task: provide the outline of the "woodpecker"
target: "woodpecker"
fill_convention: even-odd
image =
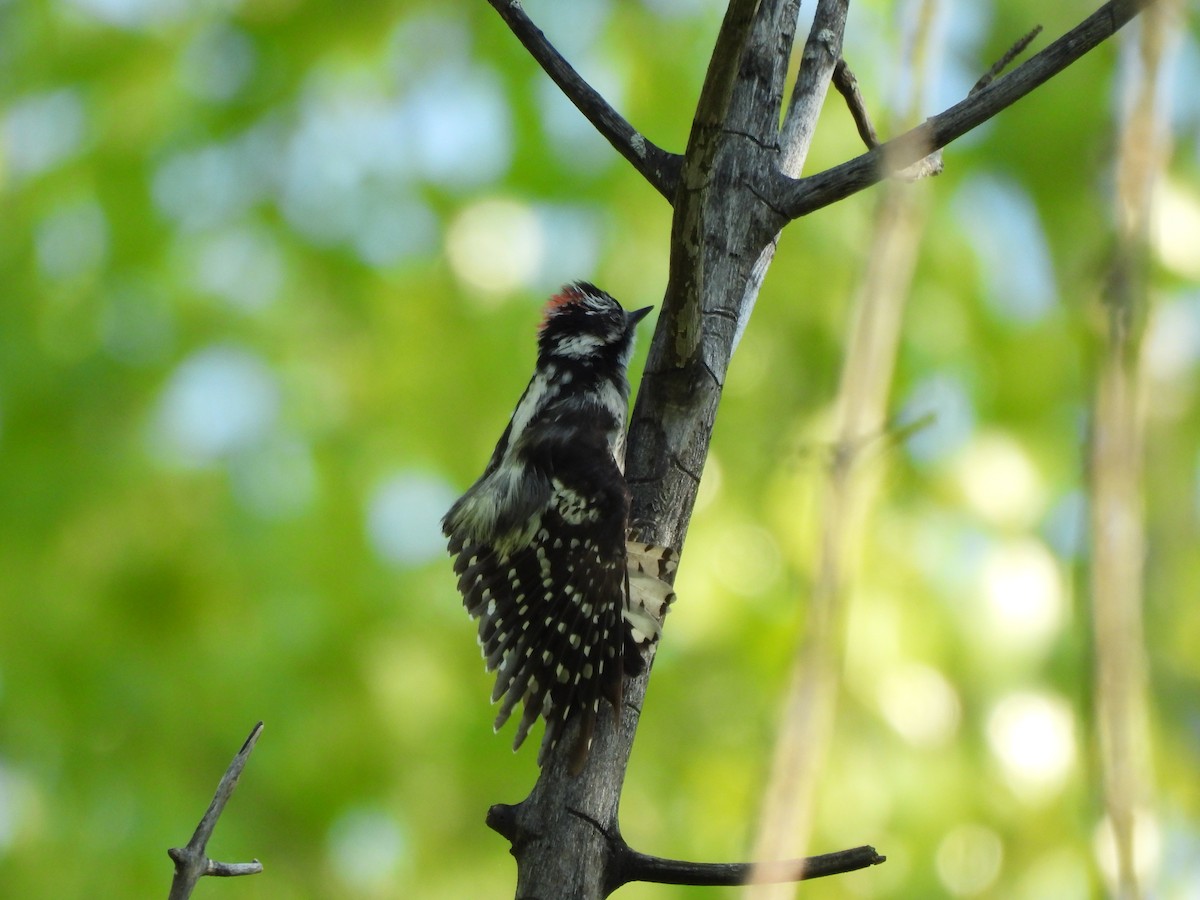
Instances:
[[[537,762],[542,766],[570,720],[580,718],[579,736],[571,754],[571,772],[578,772],[587,757],[602,696],[619,711],[624,675],[636,675],[644,665],[638,646],[657,639],[660,621],[673,597],[669,586],[676,558],[670,549],[626,541],[630,500],[623,473],[624,441],[629,389],[626,373],[637,325],[652,308],[626,312],[614,298],[586,281],[566,285],[547,302],[539,333],[536,369],[481,476],[451,508],[442,521],[466,609],[477,622],[478,638],[489,671],[497,672],[492,701],[501,703],[494,727],[498,731],[521,701],[523,710],[512,745],[516,751],[539,716],[547,723]]]

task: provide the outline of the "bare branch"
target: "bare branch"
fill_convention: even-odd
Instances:
[[[803,53],[800,67],[785,119],[781,138],[782,150],[781,171],[794,178],[800,174],[814,135],[817,122],[835,66],[842,54],[842,45],[849,0],[818,0],[811,29]]]
[[[607,896],[623,885],[634,882],[703,886],[729,886],[756,883],[782,883],[813,879],[860,870],[887,861],[872,846],[864,846],[798,859],[761,863],[705,863],[663,858],[639,852],[630,847],[617,832],[605,828],[585,813],[568,808],[573,817],[586,823],[608,844],[609,854],[604,892]],[[487,813],[487,825],[510,841],[514,854],[531,836],[521,825],[520,807],[497,803]]]
[[[866,107],[865,101],[860,92],[857,80],[844,59],[840,59],[834,70],[832,80],[834,85],[845,100],[853,118],[860,137],[868,148],[878,147],[880,143]],[[896,173],[896,177],[905,181],[914,181],[941,174],[943,170],[942,159],[940,151],[935,152]]]
[[[872,123],[856,78],[843,57],[837,63],[833,71],[832,82],[846,102],[861,139],[869,150],[880,144],[876,131]],[[1043,30],[1040,23],[1013,44],[998,61],[993,64],[985,75],[980,78],[967,94],[971,96],[989,85]],[[940,168],[931,174],[940,173]]]
[[[259,722],[254,727],[241,748],[228,767],[217,788],[212,801],[186,847],[169,849],[168,854],[175,863],[175,872],[168,900],[188,900],[201,876],[228,877],[261,873],[263,867],[257,859],[247,863],[223,863],[210,860],[206,855],[207,844],[263,729],[263,723]]]
[[[876,147],[880,143],[866,108],[865,102],[860,92],[857,80],[843,58],[839,59],[833,71],[832,82],[846,102],[860,137],[868,149]]]
[[[866,846],[800,859],[758,864],[750,863],[701,863],[667,859],[640,853],[623,844],[618,851],[618,882],[613,887],[636,881],[652,883],[703,886],[731,886],[747,884],[751,881],[784,883],[812,879],[859,870],[885,862],[887,858],[878,854],[873,847]]]
[[[779,175],[780,186],[772,199],[773,205],[791,219],[799,218],[854,194],[907,167],[980,125],[1025,96],[1111,36],[1141,11],[1159,0],[1110,0],[1078,26],[1013,71],[914,129],[848,162],[807,178],[795,179]]]
[[[517,0],[488,0],[513,33],[567,97],[595,127],[604,138],[669,202],[673,202],[678,182],[682,157],[664,150],[648,140],[627,121],[593,88],[586,82],[550,43],[542,32],[527,16]]]

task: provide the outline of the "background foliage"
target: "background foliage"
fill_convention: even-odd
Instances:
[[[260,717],[267,730],[210,849],[220,859],[262,858],[266,874],[200,887],[210,897],[486,897],[511,891],[513,864],[482,818],[489,803],[520,799],[536,777],[532,751],[513,756],[490,730],[489,689],[437,530],[437,518],[480,469],[529,373],[540,299],[565,279],[590,277],[632,306],[657,302],[666,280],[669,210],[554,91],[484,3],[124,0],[0,2],[0,632],[0,883],[11,896],[152,896],[170,884],[165,848],[185,842],[234,750]],[[812,851],[871,842],[890,858],[885,866],[804,888],[807,896],[1087,897],[1101,890],[1106,856],[1090,714],[1090,636],[1084,584],[1084,455],[1100,283],[1112,240],[1111,163],[1128,34],[948,151],[946,175],[921,185],[930,215],[901,347],[894,404],[898,421],[937,417],[902,443],[880,439],[886,481],[849,618],[844,688]],[[646,852],[703,859],[743,859],[750,843],[791,655],[804,621],[815,534],[811,498],[829,442],[829,407],[876,198],[868,192],[790,227],[735,362],[622,807],[625,836]],[[1171,61],[1173,153],[1153,235],[1154,309],[1146,324],[1147,592],[1157,796],[1144,821],[1159,897],[1200,897],[1200,452],[1200,94],[1195,22],[1181,28]],[[544,0],[526,5],[559,48],[654,141],[681,150],[722,6],[710,0]],[[1003,48],[1038,20],[1055,36],[1091,10],[1091,3],[942,3],[926,113],[954,103]],[[851,10],[846,52],[873,107],[882,110],[907,91],[902,58],[911,5],[863,1]],[[859,153],[849,116],[831,101],[808,171]],[[701,889],[636,886],[623,897],[701,896]]]

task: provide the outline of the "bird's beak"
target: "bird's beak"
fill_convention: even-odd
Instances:
[[[631,329],[654,309],[653,305],[647,307],[626,313],[627,328]]]

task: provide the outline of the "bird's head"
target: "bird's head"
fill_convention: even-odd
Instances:
[[[539,334],[539,358],[572,362],[576,364],[611,364],[623,370],[631,354],[636,324],[651,311],[650,307],[628,312],[610,295],[589,283],[580,281],[567,285],[547,302]]]

